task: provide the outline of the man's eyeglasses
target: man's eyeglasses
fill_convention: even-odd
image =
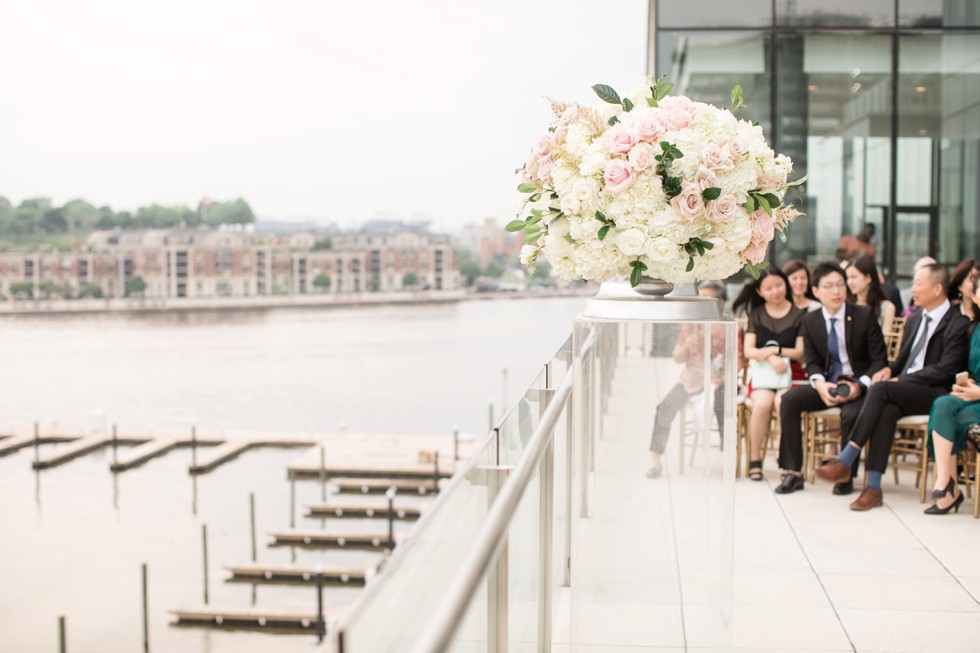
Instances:
[[[845,283],[839,283],[837,284],[821,284],[817,287],[822,291],[826,292],[837,291],[844,291],[847,287]]]

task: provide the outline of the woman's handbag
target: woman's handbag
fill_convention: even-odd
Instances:
[[[789,388],[792,383],[792,372],[790,368],[790,362],[788,358],[782,357],[783,362],[787,365],[784,373],[777,373],[773,366],[767,361],[760,362],[753,359],[749,361],[748,372],[749,377],[753,389],[764,389],[779,390]]]

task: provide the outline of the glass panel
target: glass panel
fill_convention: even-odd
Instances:
[[[547,371],[543,368],[530,385],[526,392],[498,426],[499,438],[499,465],[516,465],[539,422],[545,406],[541,399],[541,391],[547,387]]]
[[[669,322],[632,320],[618,322],[576,320],[574,331],[576,356],[583,351],[590,330],[595,329],[595,345],[576,378],[575,417],[577,446],[574,455],[572,563],[568,637],[572,650],[587,644],[599,651],[618,646],[727,649],[731,642],[733,519],[735,459],[735,401],[725,388],[735,389],[735,321]],[[680,337],[693,353],[678,364],[672,355]]]
[[[890,201],[891,79],[891,36],[856,35],[786,35],[778,37],[777,62],[777,124],[775,149],[790,156],[794,162],[794,175],[809,174],[802,200],[797,207],[805,213],[787,232],[788,242],[776,244],[776,260],[780,265],[791,259],[802,258],[812,263],[834,257],[838,242],[844,234],[857,234],[865,223],[874,224],[880,240],[885,216]]]
[[[977,239],[980,234],[980,189],[976,183],[980,158],[980,34],[929,34],[901,37],[899,43],[899,119],[898,170],[899,205],[896,244],[900,251],[896,266],[899,272],[909,274],[911,267],[907,263],[927,254],[937,256],[943,263],[952,264],[977,255]],[[930,216],[936,216],[934,230],[930,231]],[[917,206],[924,212],[902,212]]]
[[[730,91],[735,84],[741,84],[747,108],[740,112],[739,117],[759,122],[768,133],[770,126],[770,86],[768,73],[769,41],[766,35],[756,32],[689,32],[659,31],[657,37],[657,75],[670,74],[677,93],[687,95],[693,99],[725,107],[730,106]]]
[[[496,455],[495,437],[490,436],[470,460],[460,476],[454,479],[414,529],[409,540],[398,547],[396,554],[383,570],[380,576],[369,585],[350,617],[342,626],[343,650],[358,651],[371,650],[408,651],[427,623],[471,548],[488,512],[487,474],[484,468],[492,464]],[[458,640],[486,641],[486,612],[474,611],[459,631]]]
[[[776,0],[776,25],[785,26],[830,27],[890,27],[895,24],[894,7],[894,0]]]
[[[923,28],[976,26],[980,25],[980,3],[976,0],[910,0],[899,0],[899,25],[905,27],[916,27]]]
[[[656,17],[658,28],[738,27],[757,28],[770,26],[772,22],[772,0],[742,0],[736,3],[722,2],[715,0],[687,0],[683,2],[658,0]]]

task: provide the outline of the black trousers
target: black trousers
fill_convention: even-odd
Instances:
[[[651,452],[662,454],[665,450],[671,425],[683,405],[692,397],[702,393],[698,392],[691,394],[686,391],[682,384],[677,383],[667,394],[657,407],[650,447]],[[714,412],[720,431],[724,433],[724,387],[720,385],[714,390]]]
[[[778,461],[780,468],[789,471],[802,471],[803,459],[802,426],[802,412],[813,412],[827,408],[817,391],[811,385],[800,385],[792,388],[783,396],[780,407],[781,432],[779,457]],[[840,404],[841,416],[841,447],[845,446],[868,395],[863,395],[856,400]],[[857,459],[852,468],[852,477],[856,476],[859,464]]]
[[[915,383],[897,381],[895,382],[881,382],[872,386],[867,395],[864,409],[856,422],[850,435],[855,444],[862,446],[870,440],[866,469],[883,473],[886,469],[894,439],[896,423],[901,417],[909,415],[929,414],[934,399],[943,393],[932,387]]]

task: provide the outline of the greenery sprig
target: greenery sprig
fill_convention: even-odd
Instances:
[[[638,258],[637,259],[630,261],[629,264],[632,269],[630,275],[630,281],[631,287],[636,287],[640,282],[644,272],[648,269],[647,265]]]
[[[674,177],[670,175],[670,168],[674,161],[684,157],[683,153],[674,145],[666,141],[661,141],[660,145],[663,152],[653,157],[659,162],[656,169],[657,174],[661,177],[664,192],[668,200],[673,198],[680,194],[681,190],[681,181],[679,177]]]
[[[664,75],[657,79],[650,75],[647,80],[651,93],[652,97],[646,98],[647,104],[651,107],[658,107],[658,103],[666,97],[674,87],[674,84],[666,81],[668,75]]]
[[[743,90],[741,86],[736,84],[731,91],[731,112],[733,113],[739,109],[747,107],[743,100]]]
[[[604,214],[597,210],[594,217],[605,225],[600,227],[597,233],[597,236],[600,241],[604,240],[611,228],[616,226],[613,220],[607,218]]]
[[[689,260],[686,269],[689,272],[693,270],[694,266],[694,255],[703,256],[706,251],[714,248],[714,244],[710,242],[697,237],[693,237],[684,246],[684,250],[689,256]]]

